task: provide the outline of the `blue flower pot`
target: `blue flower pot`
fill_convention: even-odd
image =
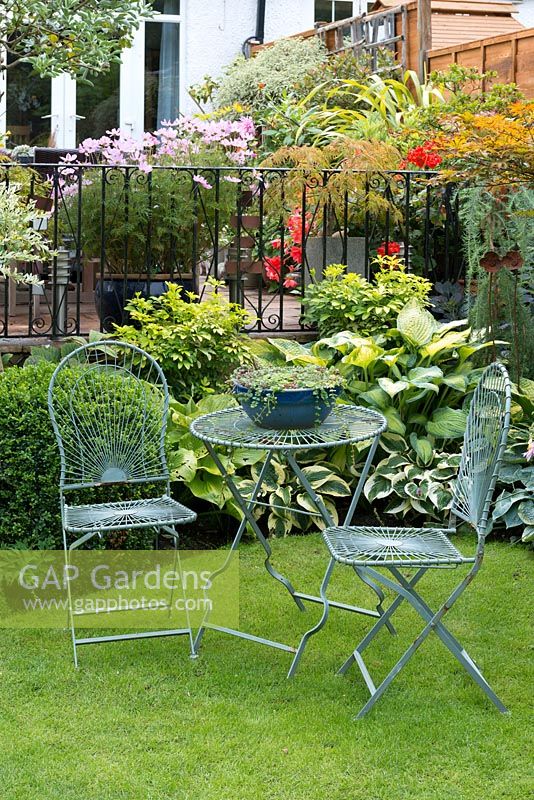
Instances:
[[[341,393],[341,387],[329,390],[330,397],[327,401],[320,397],[316,397],[313,389],[293,389],[274,392],[269,390],[265,390],[254,397],[254,404],[248,399],[249,390],[245,387],[238,383],[234,383],[234,392],[243,409],[253,422],[260,427],[278,430],[312,428],[324,421],[330,413],[335,403],[336,397]]]
[[[95,305],[104,331],[112,332],[116,325],[128,324],[131,320],[124,306],[139,292],[143,298],[154,297],[159,297],[167,291],[167,282],[171,278],[161,279],[151,278],[150,280],[142,278],[130,278],[126,280],[126,285],[123,277],[108,278],[103,280],[97,280],[95,290]],[[184,299],[187,300],[186,292],[194,289],[192,280],[172,278],[172,281],[184,285]]]

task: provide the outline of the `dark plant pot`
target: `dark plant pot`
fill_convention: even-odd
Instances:
[[[130,317],[124,306],[139,292],[143,298],[154,297],[159,297],[167,291],[167,285],[166,280],[157,279],[131,278],[126,280],[121,276],[97,280],[95,288],[95,306],[104,331],[111,333],[114,329],[114,325],[128,324]],[[193,280],[183,279],[178,280],[173,278],[173,282],[182,284],[185,292],[193,290]]]
[[[312,428],[324,421],[333,409],[336,397],[341,393],[341,387],[329,390],[330,399],[326,400],[315,395],[313,389],[294,389],[275,392],[266,390],[255,396],[253,402],[248,398],[249,390],[241,384],[234,383],[234,391],[243,409],[253,422],[260,427],[279,430]]]

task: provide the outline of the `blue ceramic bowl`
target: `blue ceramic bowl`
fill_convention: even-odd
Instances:
[[[336,397],[341,393],[341,387],[331,390],[332,400],[326,402],[321,398],[315,397],[312,389],[293,389],[274,392],[269,390],[264,390],[259,397],[255,397],[255,405],[251,404],[247,397],[248,390],[239,383],[234,383],[234,392],[242,407],[245,412],[255,424],[261,427],[279,430],[286,429],[312,428],[327,418],[334,406]]]

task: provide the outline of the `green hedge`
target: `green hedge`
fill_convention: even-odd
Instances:
[[[47,407],[48,386],[56,364],[42,362],[24,367],[13,367],[0,374],[0,406],[2,410],[0,438],[0,547],[63,548],[59,496],[60,457]],[[89,491],[70,493],[70,503],[97,502],[141,497],[144,493],[153,495],[162,490],[162,485],[104,487]],[[137,548],[152,547],[154,533],[149,529],[119,534],[111,534],[107,539],[106,546]],[[99,545],[99,539],[91,545]]]
[[[0,546],[21,545],[38,548],[61,546],[61,528],[58,491],[60,468],[59,454],[47,408],[47,395],[50,378],[54,369],[54,364],[44,363],[24,368],[12,367],[0,376],[0,406],[2,410],[0,444]]]

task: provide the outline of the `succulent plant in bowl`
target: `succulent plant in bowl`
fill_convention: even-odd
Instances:
[[[298,366],[294,365],[280,366],[265,365],[261,366],[256,365],[238,368],[232,375],[233,390],[246,414],[260,427],[274,429],[290,429],[311,428],[323,422],[330,413],[343,386],[343,379],[338,370],[314,365]]]

